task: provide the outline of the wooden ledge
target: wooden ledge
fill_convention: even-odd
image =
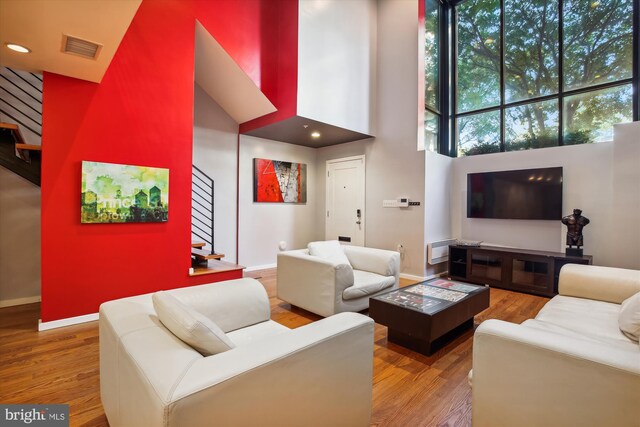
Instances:
[[[202,275],[219,273],[221,272],[236,271],[245,269],[245,266],[235,264],[230,262],[218,260],[209,260],[208,266],[195,267],[193,273],[189,274],[191,276],[198,276]]]
[[[16,149],[20,150],[37,151],[42,151],[42,147],[39,145],[26,144],[20,143],[16,143],[18,144],[15,144]]]

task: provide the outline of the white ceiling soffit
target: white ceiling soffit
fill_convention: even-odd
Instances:
[[[0,0],[0,65],[15,69],[33,72],[45,71],[99,83],[107,69],[142,0]],[[63,40],[65,35],[94,43],[101,46],[96,59],[89,58],[63,52]],[[6,47],[5,43],[17,43],[30,49],[32,53],[24,54],[11,51]]]
[[[258,87],[204,27],[196,20],[195,41],[195,82],[213,99],[239,124],[278,110],[261,91]]]

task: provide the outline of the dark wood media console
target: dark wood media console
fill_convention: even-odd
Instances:
[[[592,256],[588,255],[580,257],[567,256],[563,253],[490,246],[484,246],[475,247],[471,246],[449,245],[449,276],[453,279],[479,284],[485,284],[496,287],[550,297],[557,295],[559,274],[562,266],[569,263],[584,264],[592,264]]]

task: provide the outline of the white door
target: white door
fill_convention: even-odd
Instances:
[[[326,240],[338,240],[342,243],[360,246],[364,246],[365,226],[365,156],[358,156],[327,161],[326,210]]]

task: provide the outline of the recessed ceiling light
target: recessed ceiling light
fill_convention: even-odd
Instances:
[[[32,51],[29,49],[21,45],[12,43],[6,43],[7,48],[20,53],[29,53]]]
[[[315,131],[311,133],[311,137],[314,138],[318,138],[322,135],[319,132]]]

